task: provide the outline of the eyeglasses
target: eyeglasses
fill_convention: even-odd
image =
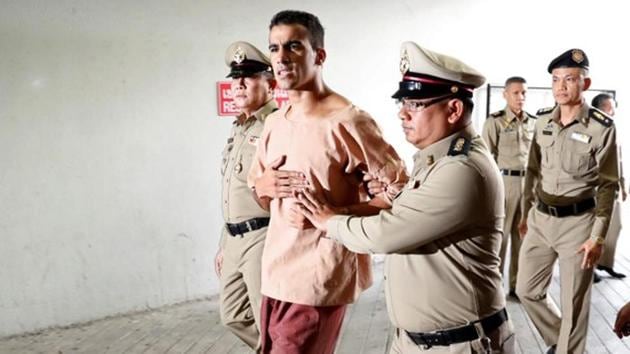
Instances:
[[[396,101],[397,106],[399,110],[404,109],[409,112],[418,112],[423,110],[436,103],[449,99],[453,97],[453,95],[448,95],[429,100],[427,101],[411,100],[403,98]]]

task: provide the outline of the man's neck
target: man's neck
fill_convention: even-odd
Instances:
[[[581,110],[583,103],[583,100],[578,103],[574,103],[570,104],[560,105],[560,121],[563,126],[567,126],[569,124],[577,117]]]
[[[304,112],[310,111],[320,103],[322,99],[329,95],[331,91],[320,79],[312,82],[309,86],[303,89],[293,90],[288,90],[288,99],[291,106]]]
[[[523,110],[515,110],[510,108],[511,111],[519,120],[522,119],[523,115]]]

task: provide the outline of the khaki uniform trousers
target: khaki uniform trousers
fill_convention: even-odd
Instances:
[[[534,207],[530,210],[528,218],[528,231],[521,248],[519,271],[516,291],[527,313],[548,346],[557,344],[556,353],[580,354],[585,352],[590,305],[593,268],[582,270],[583,253],[576,253],[581,245],[588,239],[595,219],[594,210],[582,214],[560,218],[551,216],[539,211]],[[559,260],[561,297],[561,313],[551,299],[547,292],[552,278],[552,273],[556,260]]]
[[[225,231],[225,243],[223,249],[223,266],[220,281],[220,314],[222,323],[233,333],[253,349],[260,349],[260,316],[262,296],[260,291],[261,283],[261,260],[267,227],[249,232],[244,235],[231,236]]]
[[[459,343],[448,346],[434,346],[428,349],[414,343],[409,337],[403,329],[396,329],[390,350],[390,354],[402,354],[427,353],[434,354],[449,353],[472,354],[511,354],[515,353],[515,337],[511,322],[508,320],[492,332],[486,335],[490,340],[490,348],[485,348],[481,340]]]
[[[613,268],[616,250],[617,242],[622,228],[621,221],[621,204],[617,198],[613,205],[613,211],[612,211],[610,224],[607,233],[604,246],[604,250],[603,254],[598,263],[599,265],[611,268]]]
[[[504,268],[507,261],[507,252],[508,244],[510,244],[509,286],[510,290],[514,290],[516,286],[518,270],[519,254],[521,243],[521,239],[517,228],[521,218],[521,205],[523,177],[515,176],[503,176],[505,191],[505,218],[502,241],[500,251],[500,257],[501,261],[500,266],[501,274],[504,275]]]

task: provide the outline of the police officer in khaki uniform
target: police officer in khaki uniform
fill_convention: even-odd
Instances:
[[[259,348],[261,294],[260,289],[260,265],[265,236],[270,214],[259,206],[247,185],[247,176],[264,124],[265,117],[277,109],[273,94],[275,84],[268,57],[249,43],[240,41],[232,44],[227,48],[225,60],[230,69],[228,77],[232,78],[231,90],[235,105],[241,112],[235,119],[231,133],[223,153],[221,172],[223,177],[222,196],[223,217],[226,223],[222,233],[219,252],[216,257],[215,266],[220,279],[220,311],[222,323],[231,331],[253,349]]]
[[[503,96],[506,101],[506,107],[502,110],[492,113],[484,123],[482,135],[502,174],[505,190],[505,201],[506,215],[500,252],[501,262],[500,269],[502,275],[506,262],[508,242],[510,244],[509,295],[517,299],[515,291],[518,266],[518,259],[521,241],[517,228],[521,218],[521,210],[523,179],[534,128],[536,116],[530,114],[524,111],[527,89],[526,80],[521,77],[514,76],[506,79]]]
[[[604,246],[604,252],[598,263],[597,269],[604,271],[614,278],[620,279],[625,277],[626,275],[618,272],[613,269],[617,242],[622,228],[621,219],[621,202],[625,201],[627,197],[627,193],[625,185],[625,181],[623,175],[621,147],[618,144],[619,176],[620,174],[619,185],[619,192],[615,200],[609,228]],[[613,118],[615,114],[616,102],[613,96],[607,93],[601,93],[593,98],[591,105]],[[602,279],[595,274],[595,283]]]
[[[584,100],[583,93],[592,83],[588,76],[589,60],[581,49],[572,49],[555,58],[547,69],[552,75],[552,90],[557,106],[539,110],[526,173],[523,202],[523,218],[519,226],[523,241],[520,257],[517,293],[527,312],[546,343],[551,346],[548,353],[584,353],[586,343],[593,271],[601,254],[604,240],[609,224],[618,181],[616,134],[612,120],[599,110],[591,108]],[[562,315],[553,303],[547,293],[555,261],[559,259]]]
[[[404,42],[401,51],[401,69],[403,77],[394,96],[400,103],[399,117],[407,140],[419,149],[415,156],[412,178],[394,200],[391,210],[382,210],[379,215],[367,217],[341,215],[344,209],[332,207],[325,201],[305,190],[300,196],[303,213],[316,227],[327,231],[327,236],[341,243],[354,252],[387,254],[385,266],[386,298],[390,320],[397,329],[390,353],[514,353],[514,336],[507,315],[499,265],[499,252],[504,211],[504,190],[497,165],[479,135],[474,131],[471,120],[473,90],[482,85],[486,78],[457,59],[425,49],[412,42]]]

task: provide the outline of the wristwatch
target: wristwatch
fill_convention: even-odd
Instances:
[[[593,240],[595,244],[599,245],[603,245],[605,241],[605,238],[598,236],[593,236],[592,235],[591,240]]]

